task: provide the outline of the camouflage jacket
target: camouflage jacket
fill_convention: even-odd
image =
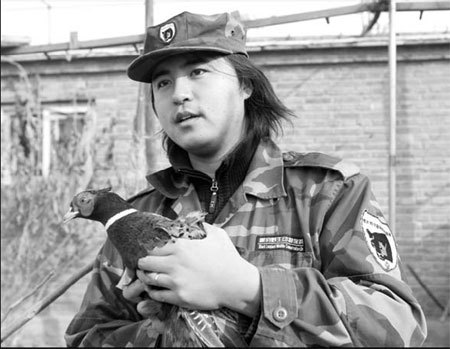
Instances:
[[[214,224],[226,230],[243,257],[260,268],[262,284],[261,315],[253,321],[255,330],[250,346],[420,346],[425,339],[427,330],[423,311],[404,280],[395,240],[372,193],[368,178],[360,173],[356,166],[320,153],[301,154],[292,152],[282,153],[274,143],[270,141],[261,143],[255,153],[245,179],[221,211]],[[122,275],[122,263],[115,248],[107,241],[98,256],[93,276],[79,312],[70,324],[65,336],[68,346],[147,346],[156,344],[157,330],[149,319],[144,319],[136,312],[135,305],[126,301],[115,286]],[[195,190],[183,174],[168,168],[147,177],[153,187],[129,199],[139,209],[160,213],[172,217],[201,209]]]

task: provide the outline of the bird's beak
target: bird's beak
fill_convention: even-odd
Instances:
[[[79,212],[77,211],[73,211],[71,207],[65,215],[64,215],[63,219],[63,223],[66,223],[75,218],[79,216]]]

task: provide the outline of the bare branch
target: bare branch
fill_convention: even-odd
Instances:
[[[19,320],[8,328],[3,331],[2,329],[1,343],[18,330],[22,327],[39,313],[63,294],[73,285],[79,280],[90,272],[93,268],[94,263],[93,261],[79,270],[61,286],[52,293],[34,305],[29,313],[27,313],[25,317]]]
[[[27,299],[34,295],[43,286],[53,277],[55,273],[53,269],[42,281],[41,283],[34,287],[34,289],[29,292],[29,293],[22,297],[11,305],[7,310],[1,321],[2,324],[6,319],[10,312],[20,305],[21,304]]]

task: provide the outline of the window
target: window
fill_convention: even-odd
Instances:
[[[70,160],[75,156],[73,152],[76,147],[85,128],[90,122],[94,121],[95,115],[92,108],[88,105],[67,106],[48,107],[43,110],[42,129],[42,175],[47,178],[51,169],[57,166],[70,166]]]

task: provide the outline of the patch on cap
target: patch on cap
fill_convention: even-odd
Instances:
[[[361,218],[361,224],[366,242],[369,249],[377,262],[384,270],[389,271],[393,269],[397,266],[398,255],[393,235],[388,225],[382,221],[379,217],[373,215],[366,211],[365,210]]]
[[[175,23],[171,22],[170,22],[161,27],[159,32],[159,36],[160,38],[163,42],[168,44],[169,43],[173,40],[176,34],[176,30]]]

